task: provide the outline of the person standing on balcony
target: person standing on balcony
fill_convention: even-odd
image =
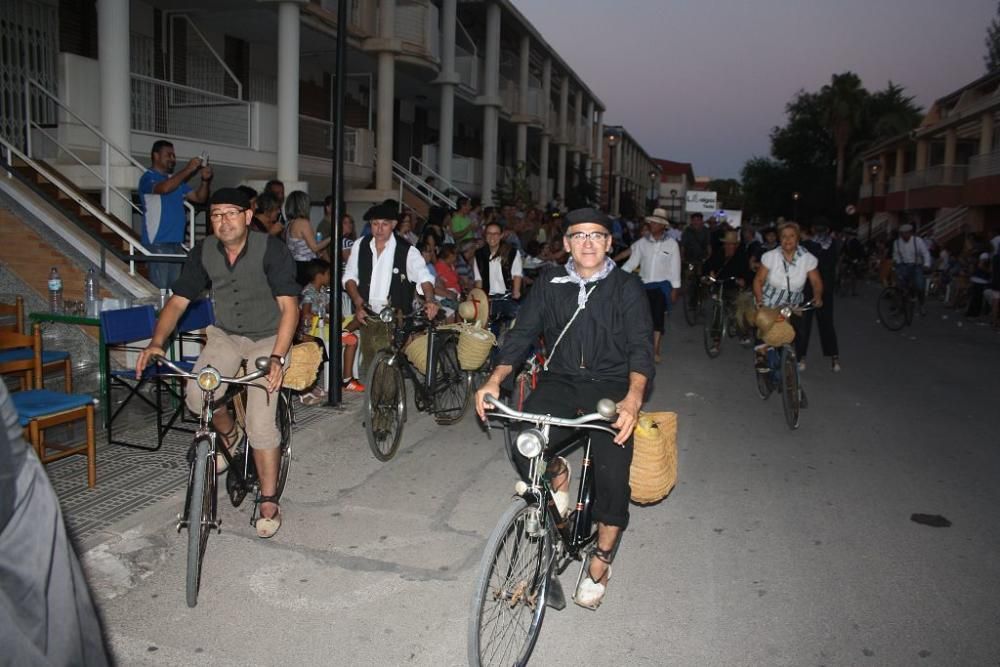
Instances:
[[[183,169],[175,174],[176,158],[173,144],[165,140],[157,140],[151,148],[151,168],[144,173],[139,182],[138,187],[143,206],[143,223],[141,239],[145,247],[155,253],[176,254],[186,254],[182,244],[187,229],[184,202],[203,203],[207,201],[213,173],[211,167],[205,166],[201,157],[193,157]],[[149,280],[160,289],[170,288],[180,274],[182,263],[149,262]],[[197,189],[191,188],[188,182],[196,173],[200,174],[201,182]]]

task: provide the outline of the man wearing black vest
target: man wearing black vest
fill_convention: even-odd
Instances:
[[[367,317],[364,307],[366,303],[377,312],[388,305],[405,313],[412,312],[415,292],[419,291],[423,300],[426,313],[431,319],[437,315],[439,308],[434,299],[434,279],[419,251],[409,243],[394,234],[398,211],[393,202],[388,201],[370,208],[363,218],[371,225],[371,235],[363,237],[353,245],[344,271],[343,285],[355,307],[355,319],[363,325]]]
[[[521,296],[521,287],[523,272],[520,254],[514,246],[502,242],[503,230],[498,222],[490,222],[484,229],[486,244],[475,253],[474,272],[475,287],[485,289],[491,300],[491,310],[503,317],[514,318],[517,312],[517,302]],[[493,300],[508,294],[515,300]]]
[[[194,246],[173,289],[174,294],[161,311],[150,345],[141,353],[137,362],[137,377],[141,374],[153,354],[164,355],[164,346],[190,302],[212,290],[215,324],[207,328],[207,342],[194,368],[195,373],[207,365],[215,367],[224,376],[233,376],[245,358],[252,364],[256,358],[269,356],[272,362],[268,376],[262,380],[271,395],[280,388],[287,357],[298,321],[298,286],[295,280],[296,263],[286,245],[277,237],[249,230],[253,214],[246,195],[237,189],[225,188],[211,196],[209,219],[215,234]],[[280,439],[275,420],[277,400],[259,391],[247,391],[246,433],[253,444],[254,459],[260,480],[260,505],[256,531],[259,537],[268,538],[276,534],[281,522],[276,494],[280,455]],[[229,446],[235,445],[235,428],[227,410],[221,408],[213,417],[214,424]],[[196,412],[201,410],[202,393],[191,379],[186,394],[188,408]]]

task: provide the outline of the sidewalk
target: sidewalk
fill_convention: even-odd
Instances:
[[[189,470],[185,457],[192,435],[183,431],[169,431],[160,450],[150,451],[108,444],[104,430],[97,432],[97,485],[89,490],[86,484],[86,461],[84,457],[74,456],[46,465],[49,477],[61,503],[67,528],[82,554],[136,526],[152,514],[177,514],[181,506],[173,500],[179,497],[181,504]],[[332,433],[348,427],[360,428],[360,407],[363,394],[348,394],[341,408],[333,409],[323,406],[304,407],[296,397],[294,407],[293,444],[297,436],[313,425],[322,423]],[[148,419],[139,418],[126,425],[116,425],[116,435],[126,432],[129,439],[155,447],[155,425]]]

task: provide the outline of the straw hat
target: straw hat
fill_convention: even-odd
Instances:
[[[650,223],[663,225],[669,227],[670,225],[666,209],[662,208],[655,208],[652,214],[645,217],[645,221]]]
[[[474,288],[469,293],[467,300],[459,304],[458,311],[459,315],[463,320],[474,323],[480,327],[485,328],[489,317],[489,300],[487,295],[482,289]]]

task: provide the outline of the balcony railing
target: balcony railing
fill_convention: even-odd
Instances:
[[[968,167],[968,179],[981,178],[1000,174],[1000,150],[986,154],[973,156],[970,160]]]
[[[332,159],[335,124],[329,121],[308,116],[300,115],[299,120],[299,154],[326,159]],[[345,127],[344,132],[344,159],[346,163],[364,166],[372,166],[370,147],[366,150],[365,139],[371,136],[365,129]]]
[[[904,183],[905,189],[911,189],[940,186],[959,186],[965,182],[967,173],[967,165],[937,165],[924,170],[912,172],[904,175]]]
[[[499,90],[504,111],[510,114],[515,114],[519,113],[519,92],[517,84],[512,80],[501,77],[500,82]]]
[[[480,65],[478,57],[473,53],[456,46],[456,50],[455,67],[459,76],[459,84],[475,94],[479,92],[479,73]]]
[[[889,192],[900,192],[906,190],[905,183],[905,177],[891,176],[889,183]]]
[[[131,77],[131,127],[136,131],[251,148],[252,115],[251,103],[238,99],[133,73]]]
[[[404,50],[408,44],[417,47],[436,60],[440,59],[440,46],[438,12],[438,8],[428,0],[410,0],[410,4],[398,4],[395,11],[395,34],[404,44]]]

